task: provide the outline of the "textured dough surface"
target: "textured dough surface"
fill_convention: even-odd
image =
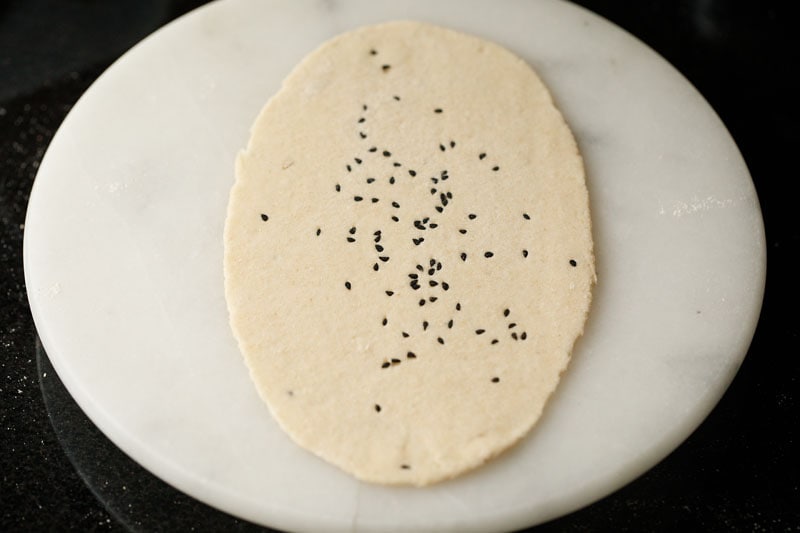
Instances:
[[[248,147],[238,157],[225,232],[225,282],[232,327],[259,393],[281,426],[297,443],[362,480],[379,483],[424,485],[446,479],[478,466],[520,440],[534,426],[567,365],[574,342],[583,331],[595,278],[588,198],[582,161],[573,137],[545,86],[526,63],[498,45],[450,30],[414,22],[395,22],[355,30],[323,44],[296,67],[256,120]]]

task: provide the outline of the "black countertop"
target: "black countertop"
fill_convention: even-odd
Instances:
[[[769,271],[762,315],[750,350],[736,378],[710,417],[676,450],[646,474],[610,496],[578,512],[533,529],[540,531],[800,531],[800,447],[798,443],[798,382],[800,359],[797,318],[798,284],[793,276],[798,245],[797,198],[791,193],[799,177],[795,154],[800,144],[800,84],[794,70],[800,66],[800,41],[796,32],[797,3],[788,1],[680,0],[580,0],[580,4],[624,27],[664,56],[695,85],[721,117],[743,153],[758,192],[766,227]],[[0,467],[0,531],[40,530],[121,531],[189,530],[216,531],[262,529],[212,509],[170,488],[127,458],[90,423],[67,393],[39,346],[26,298],[21,251],[27,200],[39,163],[52,137],[72,105],[100,73],[131,46],[168,21],[205,2],[198,0],[4,0],[0,5],[0,259]]]

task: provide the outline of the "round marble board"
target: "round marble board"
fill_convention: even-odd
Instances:
[[[279,528],[314,531],[387,530],[488,531],[526,527],[577,509],[613,491],[654,465],[689,435],[721,397],[745,355],[759,315],[765,276],[765,244],[758,201],[744,161],[719,118],[683,77],[642,43],[595,15],[565,2],[406,1],[297,2],[222,0],[187,15],[140,43],[104,73],[70,112],[46,153],[32,192],[26,224],[24,259],[30,303],[41,339],[60,377],[84,411],[116,445],[159,477],[203,502],[254,522]],[[255,392],[229,328],[223,290],[222,235],[235,155],[247,142],[250,124],[293,66],[326,38],[361,25],[396,19],[427,21],[494,40],[525,58],[547,83],[578,140],[587,166],[599,279],[585,336],[577,343],[572,362],[539,425],[522,443],[486,466],[461,478],[423,489],[382,487],[360,483],[293,444],[280,430]]]

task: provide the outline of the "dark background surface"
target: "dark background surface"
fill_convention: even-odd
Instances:
[[[541,532],[628,531],[800,531],[800,476],[798,436],[798,347],[796,258],[798,249],[797,198],[800,88],[795,71],[800,65],[800,39],[796,36],[797,2],[698,0],[582,0],[578,2],[623,27],[663,55],[695,85],[725,122],[746,160],[758,192],[766,226],[769,270],[763,314],[743,367],[716,409],[685,443],[645,475],[610,496],[582,510],[534,529]],[[100,73],[131,46],[168,21],[205,2],[197,0],[0,0],[0,325],[0,531],[48,530],[111,531],[255,531],[261,529],[213,510],[168,487],[131,462],[92,425],[67,394],[38,344],[26,297],[21,252],[28,195],[39,163],[51,138],[72,105]]]

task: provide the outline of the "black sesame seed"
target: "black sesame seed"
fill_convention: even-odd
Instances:
[[[388,321],[388,320],[385,316],[382,321],[382,325],[385,326],[387,325]]]
[[[390,65],[386,64],[385,64],[381,67],[384,72],[387,72],[391,67]]]
[[[394,167],[398,167],[403,166],[398,162],[394,162],[393,165]]]
[[[396,95],[392,97],[397,101],[400,101],[401,100],[399,96]]]
[[[490,258],[494,256],[493,252],[489,251],[488,251],[483,255],[487,258]]]
[[[381,368],[387,368],[391,366],[391,363],[387,361],[386,360],[383,364],[382,362]]]
[[[522,253],[523,257],[527,258],[529,253],[528,254],[528,250],[524,249],[523,248]]]
[[[444,339],[440,337],[438,337],[437,340],[438,343],[442,345],[446,344],[445,343]]]
[[[484,329],[478,329],[474,332],[478,335],[480,335],[486,332],[485,331]]]
[[[500,167],[499,166],[495,166],[491,169],[494,171],[498,171]]]
[[[569,262],[569,263],[572,267],[576,267],[577,266],[577,262],[573,259],[572,258]]]
[[[374,408],[376,412],[381,412],[381,406],[379,404],[375,404]]]
[[[477,215],[473,214],[469,214],[468,217],[471,220],[475,220],[473,219],[477,218]]]
[[[372,153],[376,152],[377,151],[377,147],[370,147],[368,151]]]
[[[359,202],[363,200],[363,197],[359,196],[354,196],[354,201]]]
[[[397,364],[401,363],[401,360],[397,358],[392,358],[391,361],[392,364]]]
[[[410,359],[415,359],[416,357],[416,356],[413,352],[409,351],[407,354],[407,358]]]
[[[395,222],[399,222],[399,218],[396,216],[392,216],[391,219]]]
[[[371,55],[377,55],[377,51],[375,49],[371,49],[370,52]]]
[[[491,342],[492,345],[496,344],[500,341],[497,339],[493,339]]]
[[[318,237],[321,233],[321,228],[317,228],[316,233],[316,234]]]
[[[500,381],[499,377],[493,377],[491,380],[492,383],[498,383]]]
[[[479,159],[482,160],[486,157],[486,153],[480,153],[479,155]]]
[[[411,468],[410,466],[406,464],[402,464],[401,467],[401,469],[409,470]]]
[[[359,134],[362,139],[366,139],[368,135],[363,132],[359,132]]]
[[[410,170],[408,171],[411,176],[414,177],[416,176],[416,171],[412,170]]]
[[[384,150],[382,153],[384,157],[390,157],[391,155],[392,154],[388,151]]]
[[[349,291],[351,288],[352,287],[350,282],[348,281],[345,282],[345,286]]]
[[[394,293],[393,291],[388,290],[384,292],[388,295],[387,296],[391,297]]]
[[[438,114],[438,113],[442,113],[444,111],[440,108],[436,108],[435,110],[434,108],[434,112]]]
[[[262,213],[260,216],[261,220],[264,221],[268,221],[269,218],[268,215]]]
[[[448,329],[451,329],[453,326],[454,322],[452,319],[448,321],[447,325]]]
[[[525,213],[522,214],[524,215],[522,215],[524,219],[529,220],[530,220],[530,218],[529,214]]]
[[[451,141],[450,143],[450,147],[453,148],[457,145],[456,144],[455,141]]]
[[[395,208],[400,208],[400,204],[398,202],[394,201],[393,201],[391,205]]]
[[[336,184],[335,186],[335,190],[336,192],[340,192],[341,191],[341,187],[340,184]]]
[[[360,117],[362,118],[359,118],[358,123],[362,123],[365,122],[365,118],[364,117]]]
[[[365,103],[362,107],[365,112],[368,108],[368,107]]]
[[[351,172],[352,169],[350,165],[348,164],[347,166],[346,164],[346,168],[348,172]]]
[[[440,195],[440,200],[443,206],[446,206],[448,202],[448,198],[447,198],[446,194],[442,193]]]
[[[505,317],[508,317],[510,313],[510,309],[505,309],[503,313],[504,318]]]
[[[511,322],[508,326],[509,329],[513,329],[518,324]]]

